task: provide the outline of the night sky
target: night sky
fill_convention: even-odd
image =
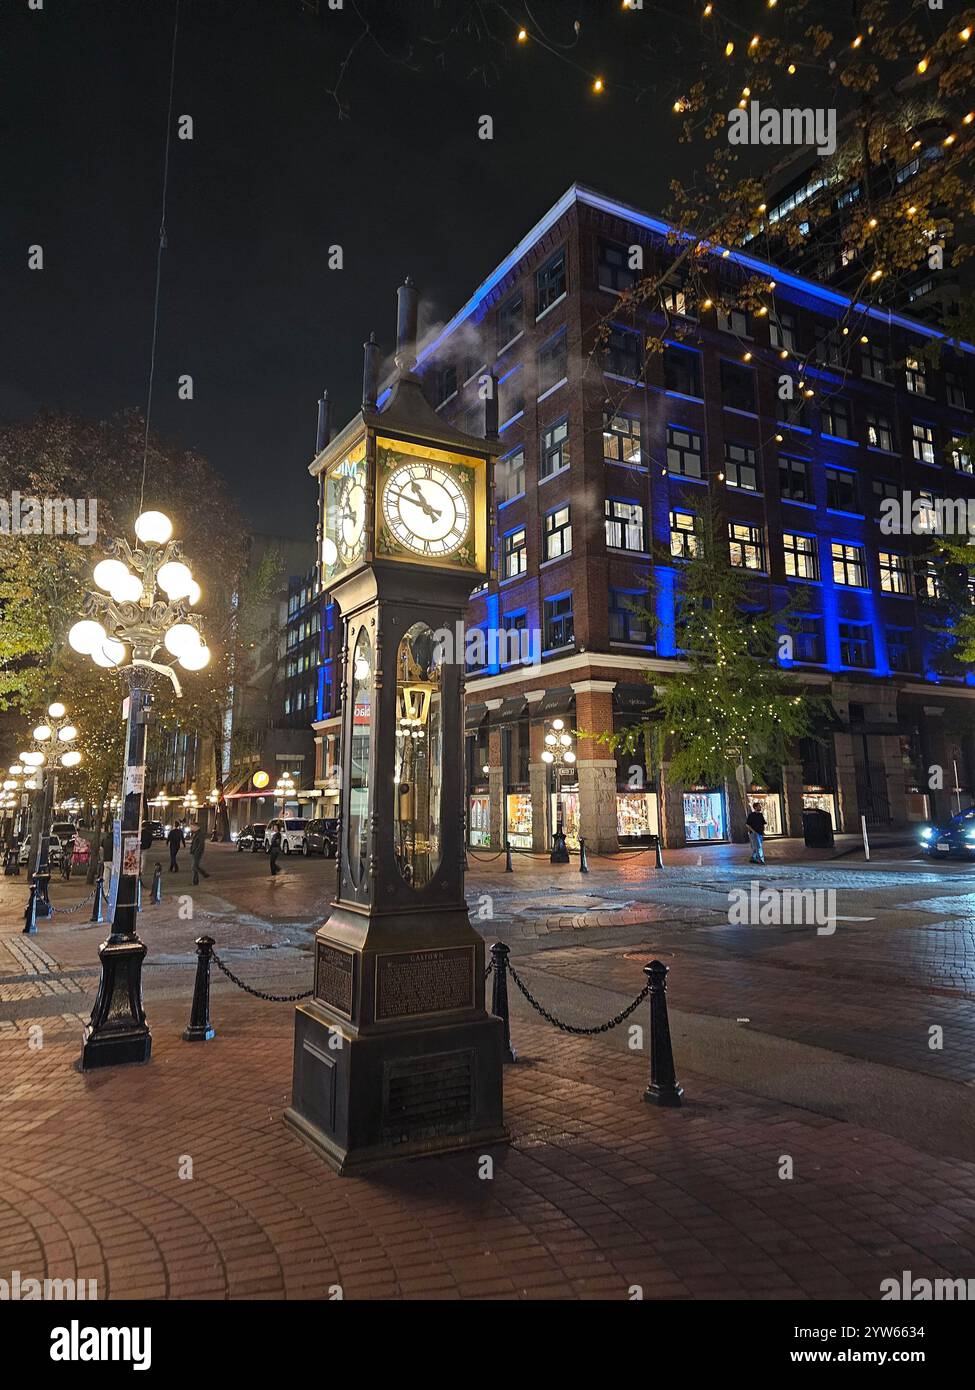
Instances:
[[[522,12],[463,0],[346,1],[341,12],[310,13],[298,0],[181,0],[173,118],[193,116],[194,139],[172,141],[153,427],[204,453],[230,483],[254,527],[297,537],[313,535],[315,500],[306,466],[313,452],[317,397],[329,386],[337,427],[359,406],[362,339],[374,328],[387,351],[392,347],[395,287],[408,272],[419,283],[426,323],[448,319],[484,276],[574,180],[651,209],[661,209],[682,157],[668,110],[681,85],[695,74],[704,39],[695,0],[648,6],[643,14],[625,14],[614,0],[542,1],[526,8],[553,42],[570,45],[562,57],[513,41]],[[22,419],[42,408],[62,408],[99,418],[145,402],[175,0],[49,0],[35,13],[25,0],[2,0],[6,109],[0,351],[0,418]],[[480,7],[498,40],[472,41],[462,23]],[[366,18],[374,27],[354,48],[336,99],[331,91]],[[27,270],[27,246],[44,246],[44,272]],[[177,400],[177,377],[193,374],[195,400]],[[337,242],[344,249],[344,270],[329,270],[326,249]],[[494,141],[477,139],[478,117],[494,117]],[[606,73],[607,92],[600,98],[590,92],[590,73]],[[738,4],[742,23],[763,7]]]

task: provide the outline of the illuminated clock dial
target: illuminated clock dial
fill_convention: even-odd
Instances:
[[[430,462],[419,461],[396,467],[388,476],[382,495],[383,516],[388,529],[401,545],[420,556],[439,558],[451,555],[461,547],[467,538],[470,526],[470,505],[465,490],[449,471]]]
[[[342,560],[347,563],[357,558],[360,550],[365,525],[366,507],[366,494],[361,480],[355,476],[346,479],[339,494],[338,551]]]

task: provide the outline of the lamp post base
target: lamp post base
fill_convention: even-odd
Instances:
[[[90,1020],[85,1030],[79,1069],[85,1071],[106,1066],[146,1062],[150,1059],[152,1040],[143,1008],[141,970],[148,949],[137,937],[112,936],[100,945],[101,980]]]
[[[555,864],[566,864],[570,862],[570,857],[566,842],[565,835],[561,828],[556,830],[553,836],[553,846],[550,855],[550,863]]]

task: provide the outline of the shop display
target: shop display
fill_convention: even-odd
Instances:
[[[490,835],[490,803],[488,794],[479,795],[475,794],[470,796],[468,819],[469,845],[474,846],[489,846],[491,842]]]
[[[553,793],[551,797],[551,824],[553,833],[559,822],[559,804],[561,804],[561,820],[567,846],[571,849],[579,849],[579,790],[564,790],[558,795]]]
[[[766,821],[765,838],[781,837],[784,833],[782,809],[782,799],[780,793],[769,791],[750,791],[747,796],[748,811],[757,806]]]
[[[509,845],[513,848],[530,850],[532,846],[532,806],[530,794],[512,793],[507,796],[507,837]]]
[[[815,810],[825,811],[830,815],[832,827],[835,833],[837,826],[837,820],[835,806],[835,795],[831,792],[820,790],[814,792],[804,791],[802,801],[804,811]]]
[[[723,793],[719,791],[697,791],[684,794],[684,808],[685,836],[688,843],[706,841],[722,841],[727,839],[725,807]]]
[[[634,840],[648,837],[658,833],[657,800],[654,792],[619,792],[617,796],[617,832],[620,840]]]

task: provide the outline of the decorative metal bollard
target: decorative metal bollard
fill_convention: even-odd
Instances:
[[[103,912],[103,900],[104,892],[102,875],[98,874],[95,880],[95,884],[93,904],[90,919],[90,923],[101,923],[104,921]]]
[[[198,1042],[211,1040],[215,1035],[215,1029],[211,1026],[209,1018],[209,1002],[211,953],[215,943],[213,939],[205,936],[196,939],[198,958],[190,1020],[189,1025],[182,1035],[183,1041]]]
[[[161,903],[162,892],[161,888],[162,876],[162,867],[161,863],[157,861],[154,868],[153,878],[151,892],[151,903],[156,904]]]
[[[585,838],[580,837],[580,873],[586,874],[590,873],[588,861]]]
[[[22,934],[36,934],[38,918],[45,919],[53,917],[53,908],[49,900],[48,887],[50,876],[49,871],[41,871],[31,876],[29,897],[25,915],[25,924]]]
[[[511,1043],[510,1032],[510,1017],[507,987],[507,976],[509,947],[501,942],[495,942],[491,948],[493,971],[492,1002],[491,1011],[493,1015],[501,1019],[503,1024],[503,1062],[515,1062],[517,1055]]]
[[[644,1100],[661,1106],[678,1107],[682,1105],[683,1089],[676,1080],[666,998],[668,967],[658,960],[654,960],[643,969],[649,983],[650,1029],[650,1082],[644,1094]]]
[[[509,873],[513,872],[512,853],[509,842],[505,839],[505,872]]]
[[[659,833],[654,839],[655,863],[655,867],[659,869],[664,867],[660,838]]]

